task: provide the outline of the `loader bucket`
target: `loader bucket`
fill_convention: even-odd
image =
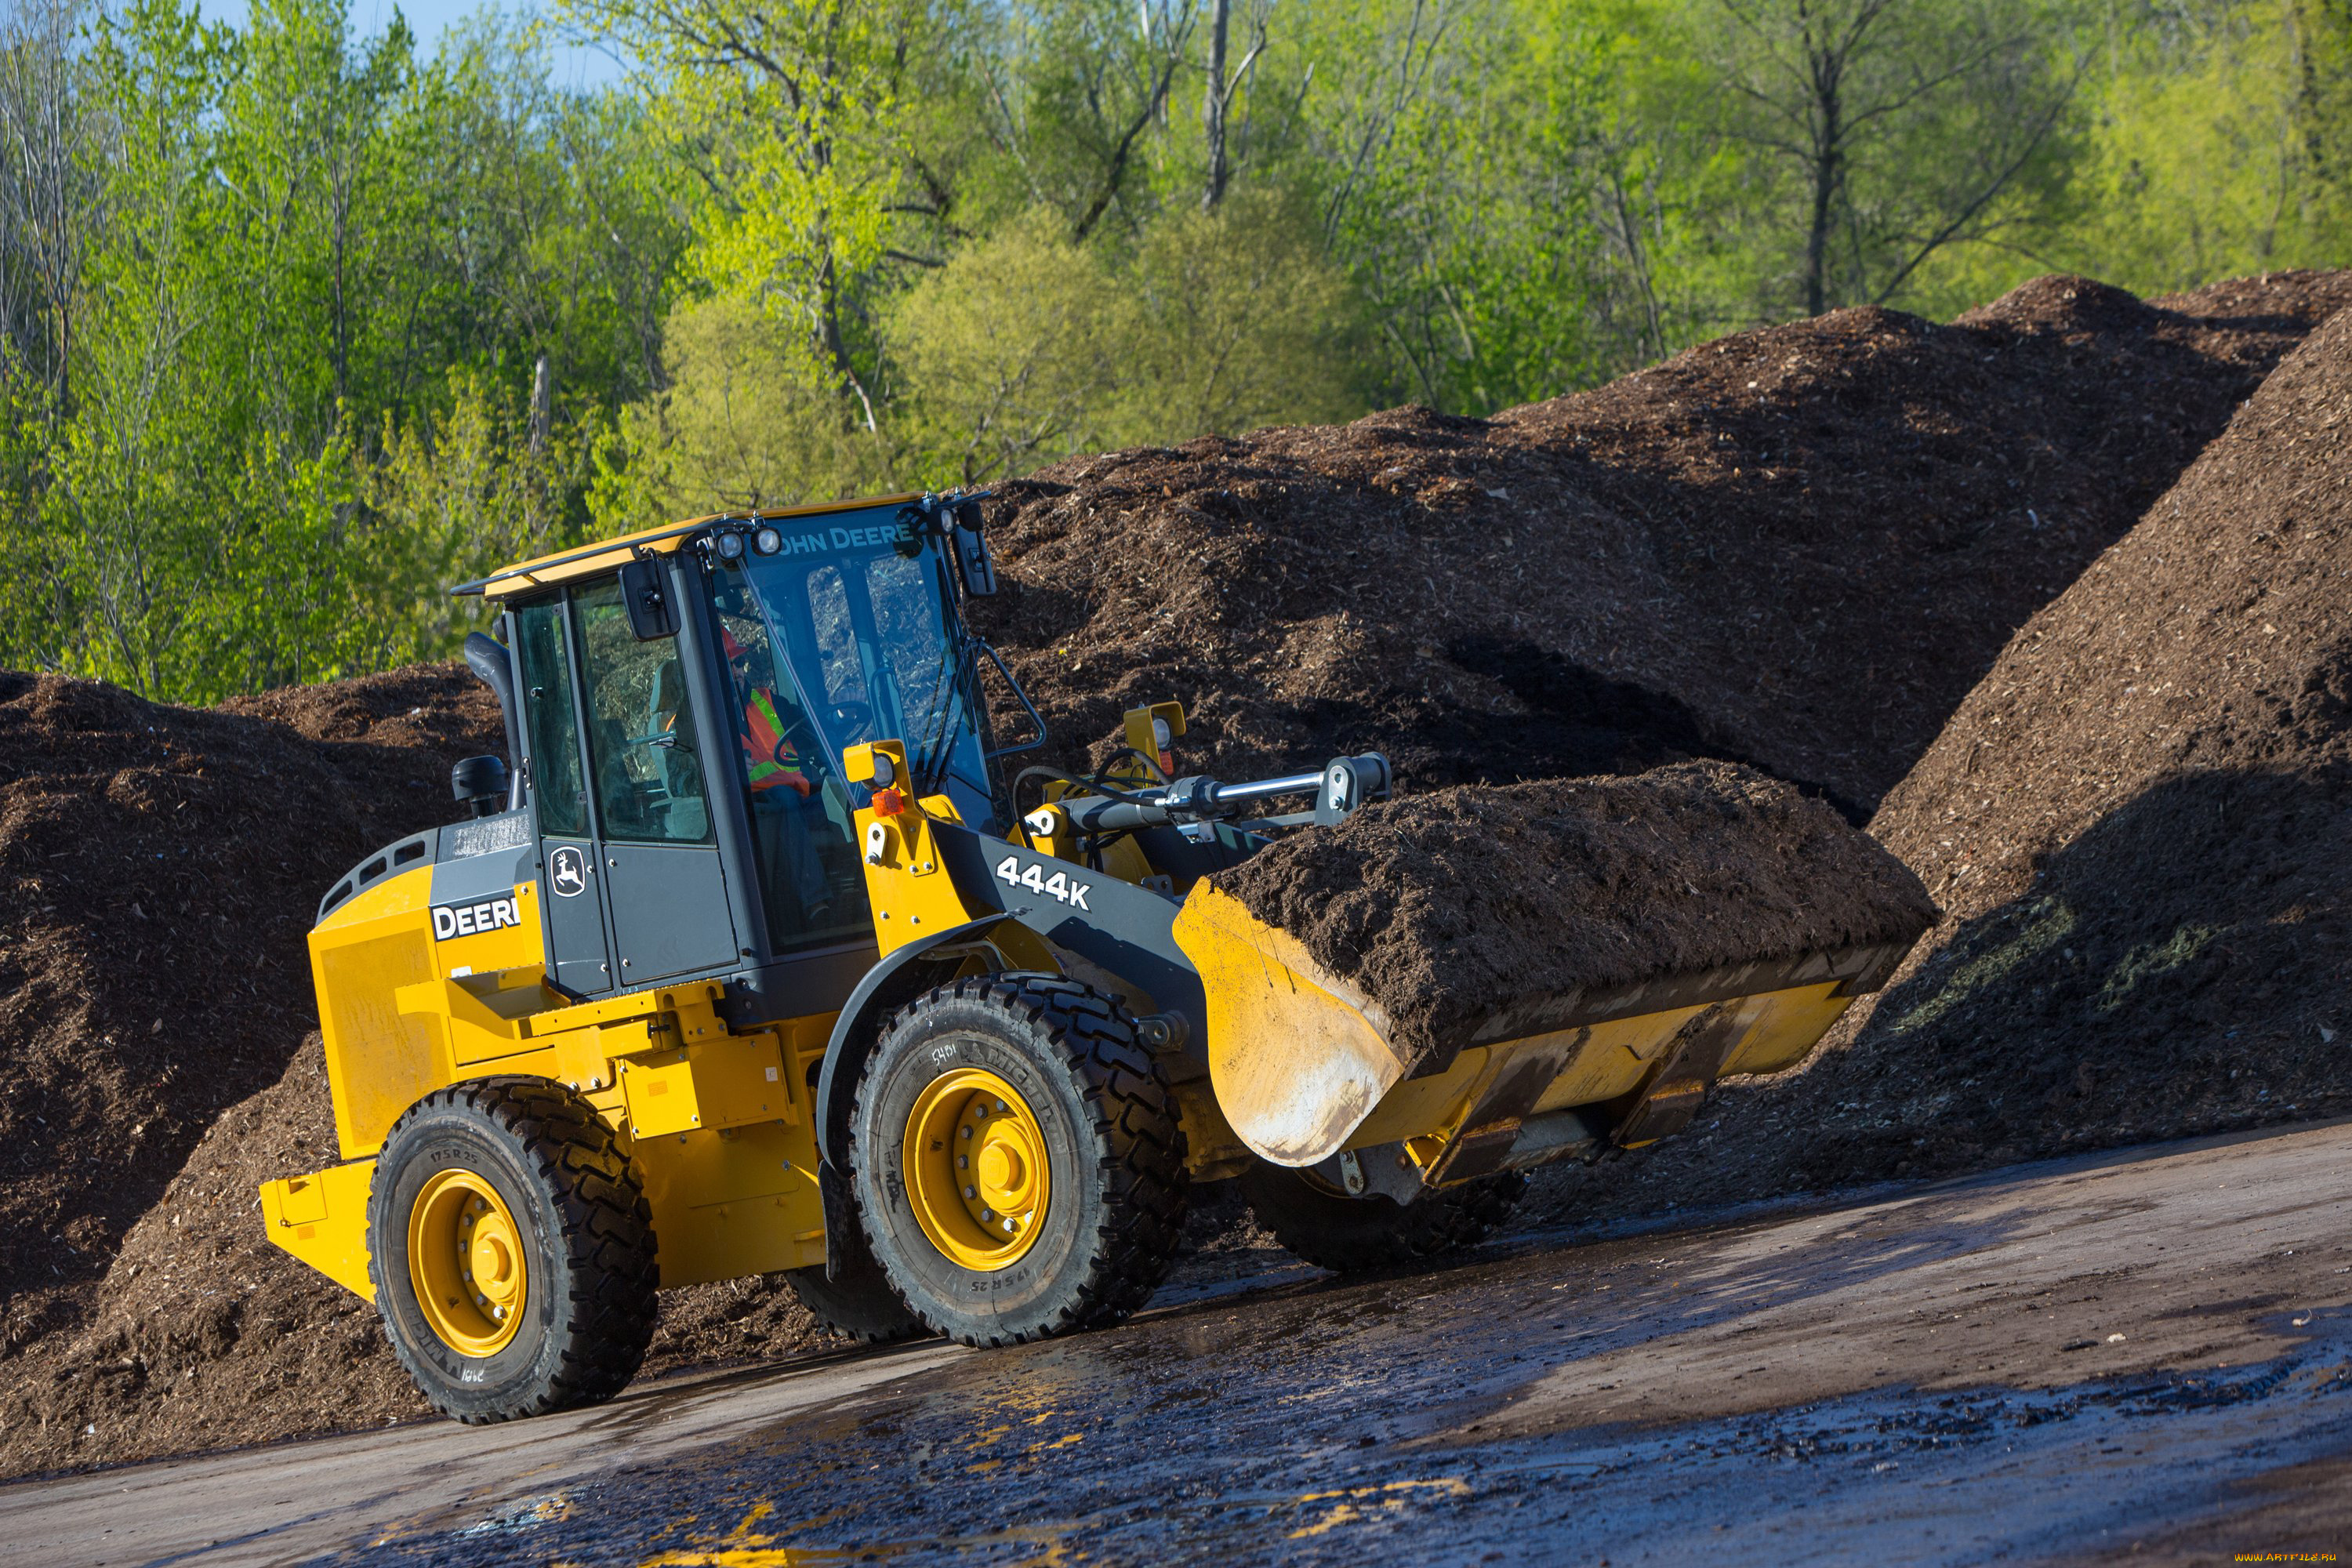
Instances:
[[[1318,963],[1295,938],[1255,919],[1235,900],[1205,882],[1190,894],[1173,923],[1176,941],[1201,975],[1206,1001],[1211,1079],[1221,1110],[1252,1152],[1280,1165],[1312,1165],[1338,1150],[1406,1071],[1405,1062],[1391,1045],[1381,1008]]]
[[[1403,1143],[1427,1180],[1451,1180],[1552,1157],[1597,1135],[1630,1147],[1678,1131],[1721,1076],[1773,1072],[1801,1062],[1855,997],[1884,984],[1935,913],[1915,878],[1880,847],[1821,805],[1758,774],[1725,764],[1685,764],[1643,776],[1444,792],[1369,807],[1345,825],[1286,840],[1189,891],[1172,934],[1203,981],[1207,1065],[1218,1109],[1249,1151],[1276,1164],[1304,1167],[1371,1144]]]

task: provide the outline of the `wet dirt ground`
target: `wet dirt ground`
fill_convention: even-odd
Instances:
[[[0,1488],[0,1560],[12,1563],[762,1564],[844,1562],[1355,1563],[1373,1557],[1465,1563],[2229,1562],[2236,1552],[2352,1552],[2352,1125],[2336,1124],[2018,1167],[1958,1183],[1872,1189],[1827,1206],[1717,1213],[1617,1237],[1520,1235],[1448,1271],[1344,1283],[1267,1252],[1211,1253],[1190,1263],[1147,1315],[1121,1330],[984,1354],[931,1343],[646,1385],[604,1409],[493,1429],[433,1425]]]

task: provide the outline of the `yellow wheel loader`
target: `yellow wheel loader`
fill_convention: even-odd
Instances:
[[[1584,992],[1543,1009],[1508,1008],[1407,1071],[1379,1008],[1213,882],[1282,836],[1322,832],[1390,789],[1378,754],[1246,784],[1177,775],[1184,712],[1173,702],[1128,713],[1123,749],[1091,778],[1011,763],[1043,742],[1045,723],[961,610],[996,586],[975,496],[901,496],[807,510],[705,518],[511,567],[463,588],[495,605],[495,634],[470,637],[466,657],[503,706],[508,753],[457,764],[462,819],[385,846],[327,892],[310,942],[342,1163],[262,1189],[272,1241],[377,1305],[398,1356],[436,1408],[465,1421],[501,1420],[609,1397],[634,1375],[651,1337],[659,1289],[782,1270],[822,1321],[868,1341],[929,1331],[986,1346],[1114,1322],[1141,1308],[1171,1266],[1193,1183],[1238,1178],[1262,1221],[1301,1257],[1338,1269],[1414,1260],[1476,1242],[1509,1210],[1529,1166],[1652,1141],[1684,1123],[1714,1078],[1799,1060],[1855,994],[1882,984],[1906,944],[1866,946]],[[1024,732],[996,734],[990,695]]]

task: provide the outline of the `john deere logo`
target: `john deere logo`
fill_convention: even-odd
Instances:
[[[560,897],[576,896],[586,889],[586,869],[584,858],[580,849],[574,847],[565,846],[557,848],[550,858],[550,875],[554,892]]]
[[[516,927],[521,924],[517,899],[506,897],[461,905],[434,907],[432,913],[436,942],[455,937],[487,932],[501,927]]]

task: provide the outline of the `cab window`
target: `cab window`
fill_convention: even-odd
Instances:
[[[712,839],[705,773],[675,637],[638,642],[630,628],[616,581],[608,578],[575,594],[594,792],[604,837],[612,841],[702,845]]]
[[[551,599],[518,607],[515,612],[519,661],[528,718],[525,741],[527,767],[541,834],[557,837],[587,837],[588,825],[583,790],[568,642],[567,618],[561,599]]]

